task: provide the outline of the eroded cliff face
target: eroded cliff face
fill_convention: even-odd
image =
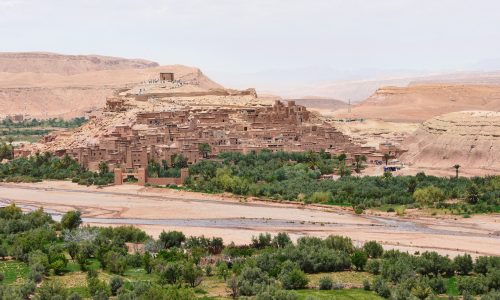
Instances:
[[[404,142],[403,146],[409,150],[400,158],[405,163],[419,167],[438,168],[447,169],[458,163],[463,168],[491,170],[493,174],[500,171],[500,112],[490,111],[461,111],[435,117],[423,123],[417,131]]]
[[[424,85],[415,85],[407,87],[383,87],[378,89],[374,94],[358,105],[352,108],[350,115],[344,111],[339,111],[337,115],[373,119],[378,119],[390,121],[407,122],[422,122],[435,116],[457,111],[472,110],[489,110],[496,111],[500,110],[500,85],[439,84],[426,84]]]

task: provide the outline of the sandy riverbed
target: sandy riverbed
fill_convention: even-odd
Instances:
[[[306,207],[299,204],[285,204],[237,199],[216,195],[210,195],[165,189],[144,188],[134,185],[127,185],[102,188],[78,186],[69,182],[51,181],[33,184],[0,184],[0,206],[13,202],[28,210],[33,208],[42,207],[56,216],[69,210],[77,209],[82,211],[86,223],[97,225],[131,224],[139,227],[155,237],[163,230],[180,230],[190,235],[221,236],[227,242],[248,243],[253,235],[263,232],[277,233],[284,230],[294,238],[306,235],[325,237],[331,234],[348,235],[359,245],[368,240],[376,240],[389,247],[412,251],[434,250],[444,254],[454,255],[465,252],[476,254],[500,255],[500,218],[499,214],[475,216],[469,219],[458,217],[436,217],[414,216],[402,218],[385,215],[355,215],[347,208]]]

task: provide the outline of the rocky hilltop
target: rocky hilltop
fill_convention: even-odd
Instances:
[[[480,85],[458,84],[423,84],[406,87],[384,87],[380,88],[371,96],[360,104],[353,107],[350,114],[345,110],[336,111],[336,114],[341,117],[348,117],[374,119],[402,122],[421,122],[439,115],[457,111],[470,110],[489,110],[496,111],[500,110],[500,85]]]
[[[500,161],[497,156],[500,151],[500,112],[488,111],[460,111],[435,117],[423,123],[417,131],[405,141],[403,146],[409,150],[401,158],[402,162],[420,167],[451,169],[453,165],[458,164],[464,169],[478,169],[489,170],[493,173],[500,171]]]
[[[158,77],[159,72],[171,72],[176,74],[177,78],[186,82],[191,82],[202,88],[215,89],[222,87],[205,76],[199,69],[180,65],[160,66],[156,63],[144,60],[118,58],[99,56],[77,56],[42,53],[2,53],[0,59],[0,118],[14,114],[23,114],[38,118],[45,118],[58,117],[69,118],[83,115],[98,108],[104,107],[106,97],[113,95],[114,91],[129,87]]]
[[[27,72],[34,73],[50,73],[64,75],[71,75],[94,71],[109,70],[134,69],[157,67],[159,63],[141,59],[131,59],[94,55],[65,55],[53,53],[39,52],[0,52],[0,72],[15,73],[23,73]]]

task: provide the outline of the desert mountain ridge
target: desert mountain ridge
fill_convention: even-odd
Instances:
[[[349,113],[346,109],[336,111],[335,115],[339,117],[358,118],[375,119],[389,121],[419,123],[436,116],[452,112],[471,110],[481,110],[500,111],[500,85],[445,84],[414,84],[407,87],[399,87],[389,86],[380,88],[372,95],[364,101],[353,107]]]
[[[66,55],[36,52],[38,53],[0,53],[0,109],[0,118],[14,114],[23,114],[38,118],[60,117],[65,118],[80,116],[105,105],[106,97],[112,96],[115,91],[132,86],[145,81],[157,79],[160,72],[170,72],[175,73],[176,79],[191,83],[199,89],[219,89],[224,88],[207,77],[198,68],[181,65],[160,66],[154,62],[137,59],[128,59],[102,56]]]
[[[98,55],[67,55],[45,52],[0,52],[0,72],[15,73],[45,73],[65,75],[71,75],[93,71],[131,69],[136,69],[158,67],[159,63],[143,59],[131,59]]]

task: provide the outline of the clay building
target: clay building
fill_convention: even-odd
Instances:
[[[162,81],[166,81],[170,82],[174,81],[174,73],[166,72],[161,72],[160,75],[160,80]]]

